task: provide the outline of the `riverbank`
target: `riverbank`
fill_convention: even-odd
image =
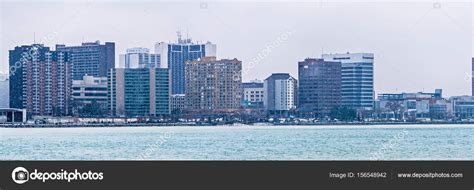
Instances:
[[[0,124],[0,128],[78,128],[101,127],[180,127],[180,126],[184,127],[215,126],[215,127],[224,126],[359,126],[382,125],[455,125],[474,124],[474,122],[462,121],[464,122],[454,122],[449,122],[326,122],[304,123],[289,123],[291,122],[283,123],[237,123],[227,124],[205,123],[72,123],[50,124]]]

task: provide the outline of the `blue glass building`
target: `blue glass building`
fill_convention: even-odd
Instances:
[[[167,115],[170,113],[169,100],[170,95],[169,90],[169,73],[167,68],[140,68],[128,69],[118,68],[116,69],[111,69],[108,74],[108,105],[112,115],[123,116],[154,116]]]
[[[344,106],[355,109],[363,109],[368,110],[373,109],[374,105],[374,55],[370,53],[347,53],[345,54],[323,54],[322,57],[325,61],[334,61],[341,62],[341,80],[342,84],[341,88],[342,102],[342,106]]]
[[[162,67],[166,67],[170,69],[171,81],[171,94],[185,94],[185,63],[189,61],[194,61],[200,58],[210,56],[216,56],[216,45],[209,42],[204,44],[194,43],[189,39],[181,40],[181,38],[178,38],[178,42],[168,44],[163,42],[156,44],[155,48],[155,52],[161,55],[161,61]]]

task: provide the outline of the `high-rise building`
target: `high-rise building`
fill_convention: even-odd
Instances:
[[[178,32],[178,43],[170,43],[170,44],[162,42],[155,44],[155,53],[160,54],[161,61],[160,62],[163,68],[169,68],[171,76],[171,90],[172,94],[185,94],[185,63],[188,61],[193,61],[203,57],[210,56],[216,56],[216,45],[209,42],[202,44],[198,43],[194,43],[189,39],[182,39]]]
[[[99,77],[107,77],[107,71],[110,69],[115,67],[115,43],[111,42],[107,42],[102,46],[99,41],[94,42],[90,42],[84,43],[80,46],[74,46],[56,45],[56,51],[70,52],[72,57],[73,69],[73,80],[81,80],[84,75]]]
[[[242,105],[244,108],[248,108],[257,109],[262,108],[263,110],[264,92],[264,86],[262,81],[252,81],[250,82],[242,83],[241,87],[242,93]]]
[[[121,116],[153,116],[168,115],[170,112],[169,101],[170,103],[169,82],[169,71],[165,68],[146,68],[128,69],[119,68],[115,69],[111,69],[108,75],[108,106],[112,115]]]
[[[342,105],[351,108],[356,109],[360,109],[369,110],[373,109],[374,103],[374,55],[371,53],[347,53],[345,54],[323,54],[322,57],[325,61],[338,61],[342,63],[341,68],[342,86],[341,90],[342,98]]]
[[[328,116],[332,109],[340,106],[341,102],[341,62],[327,61],[320,59],[312,59],[308,58],[298,63],[298,76],[299,80],[298,97],[298,109],[300,113],[318,117],[321,118]]]
[[[107,77],[101,77],[87,76],[87,75],[83,77],[83,80],[74,80],[72,85],[73,91],[73,97],[74,103],[73,112],[78,115],[105,115],[107,112]]]
[[[9,81],[7,76],[1,75],[0,76],[0,108],[9,108]]]
[[[186,62],[186,84],[185,99],[186,109],[190,111],[211,112],[230,112],[240,108],[241,96],[241,90],[240,90],[242,70],[242,62],[236,59],[224,59],[218,60],[214,57],[205,57],[194,61]]]
[[[474,58],[472,58],[471,63],[471,71],[472,69],[471,76],[471,85],[472,89],[470,90],[472,90],[472,94],[470,95],[474,96]]]
[[[131,49],[127,49],[127,53],[125,54],[120,54],[119,65],[118,69],[119,68],[160,68],[160,59],[161,59],[159,54],[151,54],[149,53],[149,49],[145,48],[129,48]]]
[[[10,82],[10,106],[13,108],[25,108],[30,115],[51,115],[55,116],[64,115],[69,115],[72,101],[72,71],[71,56],[68,52],[54,51],[50,51],[50,48],[39,44],[35,44],[25,46],[15,47],[15,49],[10,51],[9,55],[10,67],[15,69],[11,69]]]
[[[264,80],[264,106],[267,111],[272,112],[283,112],[291,110],[296,108],[297,102],[297,80],[291,76],[287,73],[274,73]]]

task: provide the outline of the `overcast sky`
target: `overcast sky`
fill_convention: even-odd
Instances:
[[[184,37],[188,33],[193,40],[203,42],[210,41],[217,44],[218,58],[237,58],[243,61],[244,73],[244,80],[258,79],[262,80],[274,72],[288,72],[297,78],[297,62],[309,57],[320,57],[321,53],[369,52],[375,54],[375,89],[377,93],[432,91],[436,88],[442,88],[447,96],[471,94],[470,78],[472,50],[472,2],[456,3],[411,2],[399,3],[378,2],[374,3],[348,2],[332,2],[328,0],[312,2],[217,2],[213,1],[172,3],[168,2],[135,1],[123,2],[116,1],[104,2],[78,1],[66,3],[59,1],[36,2],[24,1],[2,1],[0,5],[0,72],[8,72],[8,50],[18,45],[33,43],[34,33],[37,41],[53,48],[55,44],[78,45],[84,41],[116,42],[116,55],[125,52],[126,48],[137,47],[145,47],[154,50],[154,43],[162,41],[176,41],[176,31],[181,30]]]

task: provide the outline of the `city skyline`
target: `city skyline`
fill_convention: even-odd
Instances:
[[[144,47],[153,50],[156,42],[176,42],[176,30],[181,30],[183,36],[189,35],[195,42],[205,43],[209,41],[218,46],[217,59],[238,58],[243,64],[243,82],[255,79],[263,80],[272,73],[286,72],[297,77],[297,62],[306,58],[320,58],[322,53],[356,53],[363,52],[374,53],[375,93],[385,93],[431,91],[437,88],[442,88],[447,96],[460,95],[469,95],[471,91],[471,59],[472,55],[471,40],[472,10],[469,3],[332,3],[328,2],[320,3],[222,3],[217,2],[209,3],[194,2],[188,3],[86,3],[80,2],[63,4],[51,2],[45,3],[1,2],[1,50],[0,71],[5,72],[8,67],[8,50],[20,45],[33,43],[33,34],[35,34],[37,43],[46,38],[45,46],[53,47],[57,44],[76,46],[88,41],[115,42],[115,61],[117,66],[119,54],[125,53],[127,48]],[[99,15],[106,7],[109,17],[103,18]],[[181,15],[168,16],[179,7]],[[123,17],[120,13],[126,9],[130,13]],[[43,22],[54,18],[57,22]],[[155,25],[149,25],[150,21],[154,21]],[[143,30],[134,30],[141,26]],[[247,23],[248,18],[254,21]],[[58,11],[47,11],[53,9]]]

